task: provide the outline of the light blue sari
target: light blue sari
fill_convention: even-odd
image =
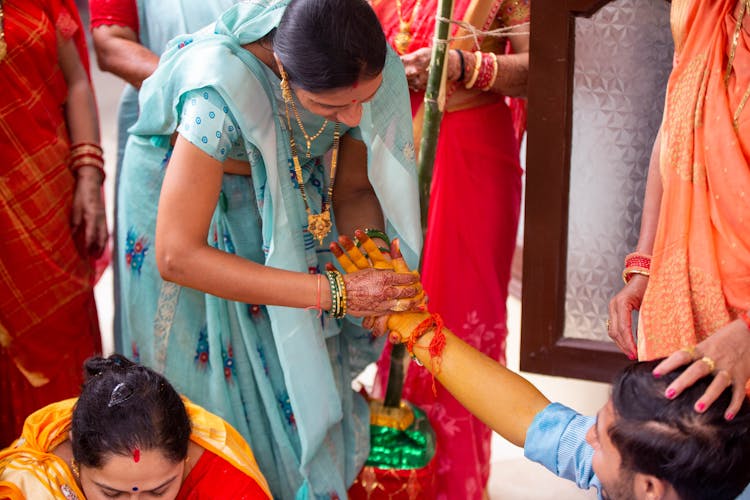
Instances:
[[[321,247],[307,233],[305,208],[290,166],[289,143],[277,77],[241,45],[260,39],[277,25],[287,2],[242,3],[228,10],[215,25],[196,34],[175,39],[163,57],[158,70],[143,86],[140,97],[141,117],[131,130],[124,161],[117,235],[121,250],[122,343],[125,353],[163,372],[186,396],[228,420],[247,438],[276,498],[346,498],[346,492],[369,453],[369,413],[365,401],[351,390],[351,380],[368,363],[376,359],[382,345],[350,320],[338,321],[301,309],[236,303],[162,281],[154,263],[153,241],[158,197],[169,156],[169,138],[177,126],[187,92],[209,87],[219,94],[238,124],[251,165],[252,176],[225,175],[221,194],[209,231],[209,245],[273,267],[303,272],[320,272],[332,257],[326,245],[337,236],[335,229]],[[422,245],[408,91],[399,57],[389,51],[382,85],[373,100],[365,104],[361,126],[346,132],[363,141],[368,149],[368,174],[384,212],[388,235],[401,237],[403,254],[413,267]],[[317,212],[328,181],[324,158],[332,143],[332,126],[313,144],[313,156],[303,167],[310,207]],[[306,130],[317,130],[323,119],[302,111]],[[303,137],[294,135],[298,144],[305,144]]]

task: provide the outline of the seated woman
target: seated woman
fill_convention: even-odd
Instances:
[[[54,403],[27,417],[21,438],[0,453],[0,499],[51,498],[64,500],[127,497],[134,493],[169,499],[226,498],[254,499],[272,497],[248,445],[235,430],[220,418],[181,398],[164,377],[119,355],[113,355],[108,358],[89,358],[84,365],[86,378],[80,397]]]

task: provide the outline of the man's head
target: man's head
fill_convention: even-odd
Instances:
[[[651,373],[658,361],[635,363],[624,370],[614,381],[611,399],[599,412],[596,425],[589,432],[587,439],[594,449],[593,467],[608,497],[615,499],[648,498],[679,498],[685,500],[712,499],[735,499],[750,481],[750,404],[746,399],[733,421],[726,421],[723,413],[731,400],[731,388],[726,389],[715,403],[703,413],[694,412],[693,406],[709,385],[713,377],[705,377],[671,401],[664,396],[665,389],[682,371],[678,370],[656,380]]]

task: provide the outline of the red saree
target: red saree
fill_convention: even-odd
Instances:
[[[661,143],[660,168],[663,190],[649,282],[640,312],[638,343],[638,359],[652,359],[668,355],[677,349],[698,343],[719,328],[736,318],[739,311],[750,309],[750,236],[747,230],[747,220],[750,215],[750,108],[742,108],[742,102],[750,85],[750,36],[747,31],[749,15],[745,15],[745,28],[739,31],[733,67],[725,83],[725,73],[735,31],[734,0],[711,1],[675,0],[672,4],[672,28],[675,41],[675,65],[668,84]]]
[[[0,106],[0,282],[0,446],[5,446],[20,433],[24,420],[29,413],[49,403],[77,394],[82,380],[81,361],[102,349],[93,292],[94,264],[78,252],[70,226],[70,218],[75,180],[68,167],[69,140],[64,114],[67,86],[58,62],[57,37],[75,38],[84,66],[89,68],[82,26],[73,0],[3,0],[4,30],[9,52],[0,62],[0,90],[3,96]]]
[[[427,235],[424,250],[422,275],[431,310],[441,314],[449,328],[470,344],[494,359],[505,363],[506,315],[507,290],[520,210],[522,170],[519,163],[519,144],[513,114],[502,95],[454,87],[448,91],[447,111],[443,115],[433,174]],[[432,378],[425,369],[410,364],[402,397],[426,411],[437,435],[437,498],[481,499],[489,476],[491,430],[472,415],[443,388],[437,387],[437,398],[432,395]],[[528,18],[528,2],[521,0],[456,0],[452,19],[462,19],[483,30],[525,22]],[[412,26],[414,36],[407,51],[429,46],[434,32],[435,0],[423,0]],[[373,5],[391,45],[398,30],[399,19],[395,0],[374,0]],[[376,392],[383,392],[387,381],[390,345],[379,361]],[[505,39],[481,40],[481,49],[485,52],[506,53]],[[424,93],[412,93],[412,106],[417,131],[421,128],[421,106]],[[451,48],[475,50],[472,39],[451,42]],[[406,18],[413,12],[415,0],[404,0],[401,15]],[[463,33],[454,27],[453,36]]]

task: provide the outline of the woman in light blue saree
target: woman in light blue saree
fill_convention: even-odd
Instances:
[[[357,318],[411,308],[419,302],[415,276],[371,269],[343,276],[348,314],[341,319],[341,301],[323,271],[332,258],[327,244],[357,228],[377,229],[400,239],[403,253],[413,267],[422,246],[408,92],[401,62],[388,48],[376,17],[364,0],[269,0],[238,4],[226,11],[215,25],[172,41],[153,76],[145,82],[140,93],[140,114],[125,151],[117,235],[121,251],[121,344],[125,354],[161,371],[188,397],[226,419],[248,440],[276,498],[343,498],[369,453],[369,414],[366,402],[351,390],[351,381],[362,368],[375,359],[382,345],[358,325]],[[330,233],[324,221],[333,220]]]

